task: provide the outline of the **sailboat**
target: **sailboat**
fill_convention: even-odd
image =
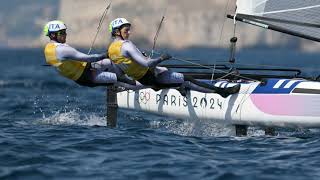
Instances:
[[[219,87],[231,87],[238,83],[241,84],[240,92],[225,98],[213,93],[203,93],[192,91],[188,92],[187,96],[183,96],[175,89],[164,89],[157,92],[151,89],[146,89],[135,91],[130,90],[117,93],[117,102],[119,107],[143,111],[168,116],[180,118],[199,119],[204,119],[231,124],[237,127],[258,126],[269,127],[316,128],[320,128],[320,82],[314,79],[301,76],[301,70],[297,69],[253,68],[244,68],[230,67],[235,60],[234,55],[234,49],[238,38],[234,37],[230,40],[231,46],[230,65],[204,65],[200,66],[188,65],[169,65],[166,67],[185,70],[197,69],[202,71],[184,72],[208,83],[211,83]],[[227,16],[228,18],[266,29],[268,29],[318,42],[320,41],[320,0],[292,0],[288,1],[270,0],[237,0],[235,14]],[[258,71],[281,72],[275,74],[252,74],[250,71],[260,72]],[[202,69],[210,69],[204,74]],[[211,70],[215,70],[214,75]]]

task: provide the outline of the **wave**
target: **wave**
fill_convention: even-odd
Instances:
[[[119,118],[124,122],[119,123],[123,127],[141,127],[154,129],[159,130],[163,132],[171,133],[182,136],[207,137],[216,137],[235,136],[235,127],[229,124],[217,123],[212,120],[205,120],[183,119],[178,119],[161,116],[143,112],[128,110],[124,110],[124,112],[120,114]],[[248,130],[248,136],[264,136],[264,131],[260,129],[250,127]]]
[[[97,115],[93,114],[87,115],[89,116],[82,115],[76,110],[72,110],[68,112],[62,112],[58,111],[54,113],[54,114],[47,117],[43,113],[43,117],[39,119],[36,120],[36,123],[44,125],[69,125],[88,126],[106,126],[106,122],[105,117],[100,117]]]
[[[60,81],[44,80],[39,80],[33,79],[35,80],[0,80],[0,88],[28,88],[32,87],[45,88],[51,88],[55,87],[59,88],[64,87],[76,87],[78,86],[76,83]]]
[[[217,123],[211,120],[178,119],[174,119],[130,110],[119,110],[121,111],[118,115],[118,122],[117,129],[121,130],[130,131],[130,129],[149,129],[157,132],[172,133],[180,136],[197,137],[234,137],[236,136],[235,131],[235,127],[229,124]],[[35,124],[48,125],[85,126],[90,126],[107,127],[106,118],[107,117],[92,113],[85,116],[78,108],[70,111],[63,110],[55,112],[51,115],[47,116],[43,113],[43,117],[36,120]],[[320,132],[318,129],[289,129],[279,128],[275,137],[276,138],[283,138],[292,137],[302,139],[309,138]],[[264,129],[257,127],[248,127],[248,135],[245,137],[237,137],[238,140],[247,139],[253,137],[265,137]]]

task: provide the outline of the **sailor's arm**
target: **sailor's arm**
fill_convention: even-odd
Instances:
[[[60,44],[62,45],[57,46],[56,50],[56,54],[58,59],[63,61],[64,60],[70,60],[70,59],[79,61],[88,62],[95,62],[103,59],[106,58],[105,53],[103,54],[96,54],[88,55],[81,52],[80,52],[74,48],[71,47],[71,46],[64,44]]]
[[[165,60],[170,59],[170,57],[166,56],[167,57],[161,56],[160,57],[153,59],[150,58],[146,59],[146,58],[136,47],[132,42],[128,41],[129,42],[124,42],[122,46],[121,51],[124,56],[132,58],[135,62],[144,67],[148,67],[150,68],[154,67],[160,63]]]

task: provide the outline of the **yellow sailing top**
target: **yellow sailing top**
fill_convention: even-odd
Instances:
[[[127,75],[135,80],[138,80],[142,78],[147,72],[149,68],[140,65],[133,60],[129,58],[125,57],[121,54],[121,48],[123,44],[126,41],[124,41],[118,40],[120,41],[115,41],[109,46],[108,51],[108,55],[111,60],[116,64],[121,64],[121,68]]]
[[[56,49],[59,43],[48,43],[46,46],[44,51],[46,60],[47,63],[57,68],[57,69],[61,75],[65,77],[76,81],[77,80],[78,80],[84,71],[85,68],[87,64],[87,62],[83,62],[74,60],[66,60],[62,61],[58,60],[57,56],[56,55]]]

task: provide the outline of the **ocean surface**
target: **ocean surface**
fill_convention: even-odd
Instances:
[[[44,66],[44,58],[42,49],[26,50],[0,50],[0,173],[0,179],[116,179],[209,179],[234,179],[238,180],[273,179],[289,180],[294,179],[303,179],[307,180],[320,179],[320,129],[277,129],[277,136],[264,136],[264,131],[256,127],[250,127],[248,137],[236,137],[232,126],[216,124],[212,121],[198,121],[190,119],[178,119],[159,116],[135,111],[123,110],[119,112],[117,128],[111,129],[106,127],[105,112],[105,87],[92,88],[82,87],[57,75],[53,68]],[[268,63],[280,66],[304,68],[308,70],[307,74],[311,74],[315,76],[320,66],[320,54],[313,54],[275,49],[265,50],[243,50],[237,57],[239,62],[250,64]],[[200,58],[205,62],[210,63],[212,59],[227,59],[226,53],[208,49],[192,51],[188,50],[171,52],[177,57]]]

